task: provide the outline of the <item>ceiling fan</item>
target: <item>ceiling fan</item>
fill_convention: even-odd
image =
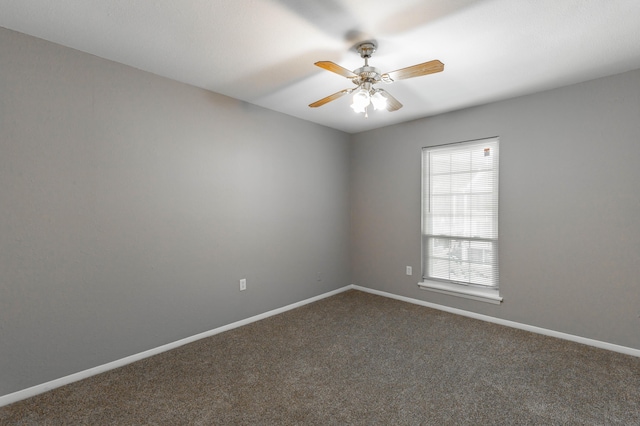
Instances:
[[[344,95],[354,93],[353,100],[351,107],[356,113],[364,112],[367,117],[367,108],[371,103],[376,110],[385,109],[389,111],[396,111],[404,106],[395,98],[383,89],[373,87],[379,82],[390,83],[399,80],[422,76],[443,71],[445,66],[438,59],[383,74],[376,68],[368,65],[368,60],[378,47],[375,39],[357,43],[354,48],[364,60],[364,66],[351,71],[330,61],[320,61],[315,63],[316,66],[335,73],[350,79],[357,87],[345,89],[321,99],[308,106],[313,108],[319,107]]]

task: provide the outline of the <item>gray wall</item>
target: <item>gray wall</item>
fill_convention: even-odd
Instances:
[[[0,396],[30,387],[349,285],[349,198],[348,189],[349,135],[260,108],[1,28],[0,33]],[[239,278],[248,278],[248,291],[238,292]]]
[[[619,75],[359,134],[352,138],[352,198],[351,255],[353,283],[386,292],[628,347],[640,348],[640,75],[640,70]],[[480,138],[500,136],[500,282],[504,303],[498,306],[420,290],[416,285],[420,276],[420,147]],[[414,276],[405,276],[405,265],[413,266]]]
[[[640,70],[564,88],[351,136],[0,28],[0,396],[131,355],[353,283],[375,289],[541,327],[640,349],[640,224]],[[498,306],[418,290],[420,264],[420,148],[424,146],[494,136],[501,137],[501,289],[505,302]],[[248,278],[248,291],[238,292],[238,278]],[[414,266],[414,277],[404,275],[405,265]]]

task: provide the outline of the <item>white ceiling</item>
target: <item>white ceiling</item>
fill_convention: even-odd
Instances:
[[[551,88],[640,68],[640,0],[268,0],[0,0],[0,26],[12,29],[296,117],[352,133]],[[355,42],[373,38],[380,44],[369,64],[386,72],[438,58],[445,64],[444,72],[396,82],[384,88],[405,105],[399,112],[371,111],[368,119],[351,111],[349,95],[315,109],[307,104],[353,85],[348,79],[314,66],[314,62],[327,59],[352,70],[363,65],[363,60],[351,48]]]

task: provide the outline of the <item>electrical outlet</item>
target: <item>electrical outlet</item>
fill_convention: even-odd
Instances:
[[[242,291],[246,290],[246,279],[240,279],[239,282],[240,291]]]
[[[406,275],[410,276],[411,274],[412,276],[412,267],[410,266],[406,266]]]

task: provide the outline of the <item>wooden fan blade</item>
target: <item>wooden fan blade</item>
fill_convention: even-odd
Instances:
[[[316,66],[335,73],[348,78],[353,78],[358,76],[351,71],[334,63],[330,61],[320,61],[315,63]]]
[[[426,62],[380,75],[384,82],[390,82],[398,80],[412,78],[439,72],[444,71],[444,64],[438,60],[434,60]]]
[[[313,103],[309,104],[309,107],[315,108],[323,105],[329,102],[339,98],[344,95],[349,93],[354,89],[345,89],[343,90],[335,93],[331,95],[321,99]]]
[[[403,105],[394,97],[384,90],[382,89],[378,89],[379,92],[386,98],[387,102],[387,104],[386,109],[391,112],[396,111],[403,107]]]

